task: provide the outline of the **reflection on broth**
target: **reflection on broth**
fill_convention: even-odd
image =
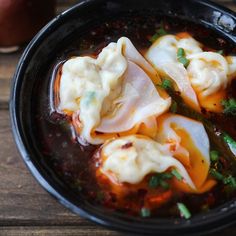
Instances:
[[[108,23],[84,35],[80,43],[79,53],[75,51],[63,55],[54,70],[49,93],[50,108],[47,118],[39,120],[40,133],[46,141],[42,145],[55,173],[66,182],[78,193],[84,196],[94,204],[129,214],[144,217],[161,217],[182,216],[187,219],[196,213],[205,212],[235,196],[236,180],[234,176],[236,148],[236,130],[235,125],[236,105],[235,88],[236,58],[230,45],[210,31],[195,25],[180,22],[174,23],[169,18],[157,25],[160,19],[152,18],[144,20],[138,17],[132,22],[123,19]],[[232,126],[225,127],[225,121],[229,121]],[[98,41],[93,41],[95,34]]]

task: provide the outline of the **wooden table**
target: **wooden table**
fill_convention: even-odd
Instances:
[[[120,233],[109,230],[83,219],[71,212],[61,205],[42,188],[32,176],[24,164],[17,150],[12,136],[9,118],[8,104],[11,80],[18,60],[22,52],[19,52],[7,55],[0,54],[0,235],[25,235],[51,235],[55,236],[60,235],[102,235],[123,235]],[[57,6],[58,13],[75,4],[79,0],[69,0],[65,1],[59,0]],[[236,235],[236,225],[231,227],[213,235]],[[217,0],[217,2],[236,11],[236,3],[230,0]]]

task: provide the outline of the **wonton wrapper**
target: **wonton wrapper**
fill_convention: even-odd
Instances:
[[[166,154],[161,150],[163,149],[162,145],[147,137],[142,135],[131,135],[127,136],[110,140],[103,144],[101,148],[100,153],[101,164],[100,171],[105,175],[113,182],[119,185],[123,183],[135,184],[139,183],[143,180],[145,176],[151,173],[161,173],[166,171],[171,168],[176,169],[183,177],[185,182],[193,189],[195,189],[195,186],[187,172],[182,164],[177,160],[171,156]]]
[[[117,136],[117,134],[122,135],[136,133],[141,124],[144,134],[146,129],[145,123],[149,124],[153,119],[167,110],[170,105],[170,99],[165,95],[164,99],[160,96],[152,81],[159,80],[157,73],[135,48],[128,38],[123,37],[119,39],[117,43],[111,43],[103,49],[96,59],[89,57],[76,57],[69,60],[63,65],[60,83],[60,103],[57,109],[68,114],[72,114],[72,123],[80,137],[86,142],[93,144],[102,144],[106,139]],[[153,126],[154,132],[157,126]],[[147,124],[147,129],[151,128]]]
[[[166,146],[166,153],[173,156],[181,162],[185,167],[188,173],[196,187],[196,192],[200,193],[208,190],[217,183],[214,180],[208,179],[209,170],[210,166],[210,155],[209,157],[210,147],[209,140],[207,134],[203,125],[199,122],[183,116],[168,113],[161,116],[157,119],[159,129],[158,130],[156,140],[161,144]],[[176,185],[184,191],[189,192],[195,192],[186,185],[181,182],[176,181]]]
[[[210,163],[209,154],[209,141],[204,129],[200,123],[180,116],[163,115],[159,121],[162,128],[159,129],[160,134],[158,138],[158,142],[142,135],[132,135],[109,140],[103,144],[96,154],[101,163],[96,173],[97,177],[100,178],[104,175],[109,179],[113,190],[118,194],[122,192],[123,184],[127,183],[133,185],[142,184],[142,182],[147,175],[153,173],[163,173],[172,169],[176,169],[182,177],[182,180],[172,179],[172,183],[174,187],[184,192],[199,193],[205,192],[212,188],[217,183],[213,179],[208,179],[208,175]],[[185,151],[181,153],[181,147]],[[191,127],[191,131],[187,130]]]

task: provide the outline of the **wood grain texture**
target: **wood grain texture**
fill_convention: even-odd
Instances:
[[[0,235],[52,235],[53,232],[64,232],[65,235],[69,235],[70,229],[75,232],[77,227],[69,228],[72,226],[79,226],[77,235],[89,235],[90,232],[101,232],[95,235],[118,235],[117,233],[107,230],[77,216],[61,205],[42,188],[33,177],[24,164],[15,146],[11,131],[9,117],[9,112],[6,110],[0,110],[0,191]],[[57,225],[60,228],[56,231],[54,231]],[[64,230],[64,225],[68,227]],[[9,230],[9,234],[5,233]],[[64,234],[54,234],[57,235],[62,235]],[[31,232],[33,234],[27,234]]]
[[[37,221],[39,225],[41,220],[45,221],[45,216],[49,223],[52,220],[60,223],[60,219],[65,216],[71,222],[79,220],[75,216],[75,215],[64,209],[52,198],[48,198],[48,193],[43,190],[28,171],[21,158],[15,146],[11,131],[9,117],[9,112],[2,110],[0,113],[0,175],[0,225],[11,225],[14,220],[18,224],[28,224],[27,221]]]
[[[12,137],[9,118],[8,105],[10,86],[14,71],[22,51],[11,54],[0,54],[0,236],[26,236],[31,235],[42,236],[42,235],[65,236],[73,235],[80,236],[88,236],[92,235],[103,236],[112,236],[125,235],[120,233],[98,226],[74,214],[60,204],[43,189],[32,176],[24,164],[17,150]],[[57,14],[78,2],[80,0],[58,0]],[[217,233],[211,234],[215,236],[223,234],[226,235],[236,235],[236,225]],[[236,4],[229,0],[215,0],[215,2],[222,4],[236,11]]]
[[[105,230],[98,230],[97,227],[79,227],[71,226],[51,227],[36,227],[33,226],[29,227],[3,227],[0,231],[0,236],[52,236],[117,236],[126,235],[128,236],[128,234],[122,234],[117,232]]]

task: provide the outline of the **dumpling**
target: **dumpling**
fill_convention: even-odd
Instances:
[[[193,87],[197,94],[201,106],[208,110],[218,112],[222,112],[221,102],[225,95],[225,90],[230,81],[230,79],[236,71],[236,62],[234,57],[228,57],[228,59],[224,57],[218,53],[214,52],[201,52],[188,56],[188,59],[190,59],[190,63],[187,69],[190,81]]]
[[[161,75],[170,77],[177,85],[177,89],[181,92],[181,96],[187,104],[196,110],[200,111],[200,107],[202,107],[209,111],[218,112],[222,111],[221,101],[225,98],[226,94],[225,90],[233,77],[236,73],[236,57],[230,56],[225,57],[216,52],[203,52],[200,42],[199,43],[189,35],[185,35],[184,38],[172,35],[165,35],[167,36],[160,37],[149,49],[146,54],[146,57],[150,63],[154,66]],[[177,54],[178,48],[184,48],[185,56],[190,62],[186,69],[178,60]]]
[[[188,173],[196,187],[197,192],[203,192],[210,189],[214,184],[215,186],[215,181],[207,179],[209,171],[210,165],[210,156],[209,158],[210,146],[208,136],[203,125],[199,122],[183,116],[174,114],[167,113],[157,118],[158,128],[156,139],[158,142],[166,147],[166,153],[174,157],[180,161],[185,167]],[[179,182],[176,182],[180,188],[181,188],[185,191],[193,191]]]
[[[184,38],[179,38],[178,36],[172,35],[165,35],[156,40],[149,49],[146,55],[146,57],[154,66],[159,68],[160,69],[161,69],[160,65],[167,63],[176,63],[178,62],[177,58],[177,54],[178,48],[182,48],[185,50],[186,56],[201,52],[202,52],[201,45],[196,40],[189,36],[190,37]]]
[[[151,173],[161,173],[171,169],[172,168],[176,169],[181,175],[183,177],[183,181],[186,182],[191,189],[195,189],[196,188],[185,168],[181,163],[170,155],[164,154],[162,145],[147,137],[142,135],[131,135],[115,139],[110,140],[103,144],[98,154],[101,161],[99,171],[105,175],[114,183],[118,185],[124,183],[135,184],[139,183],[143,180],[145,176]]]
[[[178,48],[182,48],[186,51],[186,55],[190,55],[194,53],[201,52],[202,50],[199,43],[191,37],[185,38],[179,38],[173,35],[167,35],[161,37],[156,41],[153,44],[148,50],[146,54],[147,59],[157,70],[162,76],[167,76],[174,80],[176,84],[178,89],[181,93],[181,95],[186,103],[195,109],[200,110],[199,104],[195,93],[188,78],[187,72],[183,65],[177,59],[177,54]]]
[[[110,180],[110,184],[115,191],[121,191],[122,185],[126,183],[133,185],[141,183],[147,175],[154,173],[161,173],[175,169],[178,171],[183,178],[182,181],[173,180],[173,186],[178,189],[185,192],[201,193],[210,190],[216,183],[216,181],[208,177],[210,165],[209,148],[209,140],[203,125],[199,122],[179,115],[175,115],[168,113],[161,116],[157,119],[158,129],[155,140],[143,135],[131,135],[109,140],[104,143],[95,154],[99,160],[99,167],[97,171],[98,178],[105,176]]]
[[[72,123],[80,138],[84,143],[101,144],[107,139],[127,132],[136,133],[140,126],[146,123],[148,124],[152,120],[167,110],[170,105],[170,98],[160,96],[152,81],[158,80],[159,78],[156,71],[152,67],[141,55],[135,48],[129,39],[124,37],[119,39],[117,43],[111,43],[101,51],[97,58],[86,57],[78,57],[72,58],[65,62],[62,67],[62,71],[59,88],[59,104],[57,110],[72,116]],[[153,129],[157,129],[154,124]]]

